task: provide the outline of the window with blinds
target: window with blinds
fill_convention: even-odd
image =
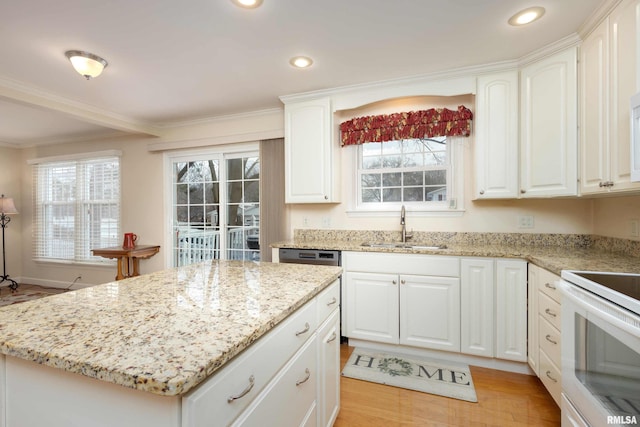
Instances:
[[[100,157],[53,161],[42,161],[33,164],[34,200],[34,259],[44,261],[82,262],[103,263],[106,259],[92,256],[91,249],[118,245],[120,233],[120,156]]]

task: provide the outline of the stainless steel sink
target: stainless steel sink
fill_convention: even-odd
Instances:
[[[365,242],[360,245],[364,247],[379,248],[396,248],[413,249],[436,250],[440,250],[448,248],[446,245],[432,245],[416,243],[389,242],[388,242]]]

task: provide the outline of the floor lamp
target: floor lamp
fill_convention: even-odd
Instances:
[[[5,231],[11,219],[9,215],[16,214],[18,213],[12,198],[5,198],[4,193],[0,197],[0,224],[2,228],[2,246],[3,268],[3,274],[0,278],[0,284],[6,281],[10,282],[9,287],[13,292],[17,289],[18,283],[14,280],[10,278],[6,271],[5,241]]]

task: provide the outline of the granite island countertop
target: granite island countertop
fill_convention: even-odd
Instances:
[[[232,261],[215,261],[171,269],[0,308],[0,353],[154,394],[173,396],[184,394],[209,376],[337,279],[343,271],[338,267]]]
[[[480,241],[451,243],[441,238],[428,244],[438,245],[442,244],[447,245],[445,249],[418,249],[376,247],[362,246],[373,239],[350,237],[350,240],[336,239],[297,239],[279,242],[272,244],[272,248],[287,248],[333,250],[367,252],[405,253],[437,255],[523,259],[558,275],[564,270],[607,271],[614,272],[640,273],[640,258],[624,253],[593,247],[583,247],[574,245],[571,239],[564,245],[562,238],[544,236],[550,242],[539,242],[525,241],[520,243],[515,239],[509,239],[500,236],[501,243],[487,243],[485,238]]]

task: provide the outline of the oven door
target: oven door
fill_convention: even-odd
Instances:
[[[640,316],[639,316],[579,287],[564,281],[560,285],[563,293],[562,308],[562,381],[563,395],[575,408],[580,415],[592,426],[640,424]],[[571,425],[564,415],[563,409],[563,425]]]

